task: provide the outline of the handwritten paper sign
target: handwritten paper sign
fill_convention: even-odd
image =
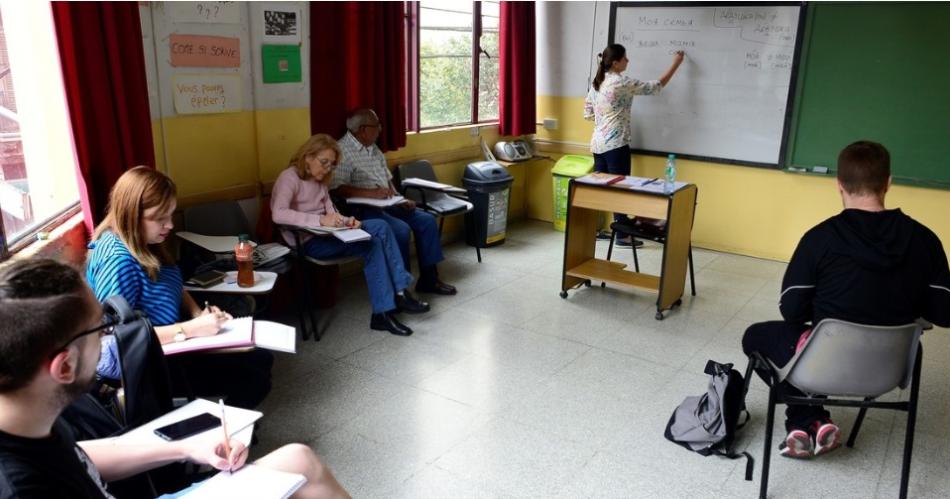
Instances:
[[[242,107],[241,77],[237,75],[222,75],[209,74],[205,75],[173,75],[173,91],[175,111],[179,114],[200,114],[234,112],[240,111]]]
[[[240,67],[240,38],[194,35],[171,34],[169,42],[170,46],[171,66],[176,67]]]
[[[241,3],[230,1],[215,1],[213,2],[163,2],[167,14],[173,22],[180,23],[223,23],[236,24],[240,23],[240,13]]]

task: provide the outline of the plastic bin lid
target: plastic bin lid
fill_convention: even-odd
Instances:
[[[492,184],[502,182],[508,182],[514,180],[505,167],[496,162],[488,161],[472,162],[467,166],[463,176],[463,180],[478,184]]]
[[[588,174],[593,170],[594,160],[593,156],[577,155],[565,155],[558,160],[552,169],[552,173],[556,175],[571,177],[579,177]]]

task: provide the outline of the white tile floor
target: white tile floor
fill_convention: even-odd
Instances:
[[[659,322],[653,319],[655,294],[598,286],[572,291],[567,301],[559,298],[563,234],[552,230],[550,224],[527,222],[512,227],[505,245],[483,250],[483,263],[477,264],[473,250],[461,243],[446,247],[447,259],[440,267],[444,279],[460,288],[457,297],[431,297],[431,313],[404,317],[416,333],[405,339],[368,329],[370,311],[362,274],[345,277],[323,341],[299,343],[297,355],[277,354],[274,390],[265,403],[258,454],[289,441],[307,442],[321,454],[345,487],[357,498],[580,498],[757,497],[767,392],[757,379],[747,400],[754,421],[742,431],[740,447],[747,447],[756,459],[755,482],[744,482],[741,462],[696,455],[667,442],[661,433],[673,409],[685,396],[703,393],[707,379],[702,373],[707,358],[746,366],[738,343],[744,330],[752,322],[778,318],[777,299],[785,264],[695,249],[698,296],[684,298],[683,306]],[[773,454],[770,497],[890,498],[897,495],[905,415],[871,411],[854,450],[844,448],[813,462],[790,461]],[[925,335],[923,379],[910,491],[910,497],[950,497],[950,382],[950,336],[939,328]],[[649,245],[641,251],[640,262],[644,269],[659,268],[660,246]],[[833,413],[846,432],[850,428],[854,412],[842,409]],[[631,251],[621,248],[614,257],[632,264]],[[780,422],[776,425],[775,442],[783,436]],[[606,243],[599,243],[598,253],[606,254]]]

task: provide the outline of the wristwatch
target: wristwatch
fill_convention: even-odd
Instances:
[[[177,332],[174,336],[174,341],[177,342],[181,342],[186,340],[187,336],[181,324],[176,324],[178,328]]]

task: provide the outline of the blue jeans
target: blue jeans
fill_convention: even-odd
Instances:
[[[373,237],[369,240],[351,243],[345,243],[332,236],[322,236],[312,237],[306,244],[304,249],[307,255],[316,258],[329,258],[343,256],[361,256],[364,261],[364,271],[373,313],[387,312],[395,309],[394,295],[410,286],[414,278],[405,269],[393,232],[385,222],[380,220],[364,220],[361,227]]]
[[[379,219],[388,224],[396,238],[405,268],[411,268],[409,259],[410,251],[409,245],[411,234],[415,234],[417,256],[420,269],[436,265],[444,259],[442,252],[439,230],[434,216],[418,208],[410,210],[397,206],[382,210],[375,208],[364,208],[360,210],[360,216],[365,219]]]
[[[622,175],[626,176],[631,174],[631,158],[629,146],[624,146],[613,149],[604,153],[593,153],[594,159],[594,171],[598,172]],[[618,213],[614,213],[614,222],[630,220],[626,214]]]

